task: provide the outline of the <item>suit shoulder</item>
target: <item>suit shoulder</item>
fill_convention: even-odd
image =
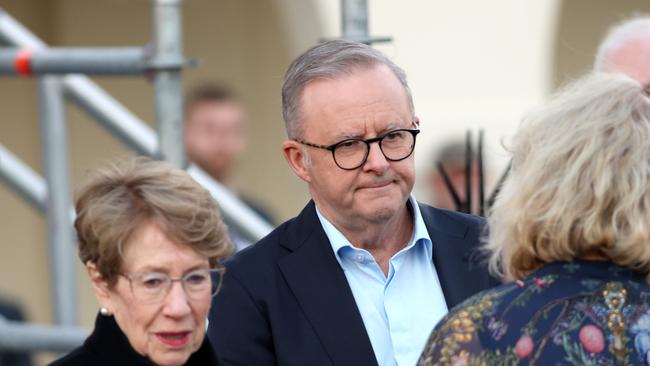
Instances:
[[[486,220],[483,217],[465,213],[454,211],[443,209],[437,209],[443,214],[453,219],[465,222],[465,223],[482,227],[486,224]]]
[[[477,223],[481,224],[485,222],[485,220],[483,217],[471,214],[464,213],[457,211],[446,209],[434,207],[424,203],[418,202],[421,211],[427,211],[434,215],[444,215],[451,218],[462,221]]]
[[[421,203],[419,203],[420,210],[423,218],[427,224],[432,226],[442,231],[448,231],[445,229],[456,228],[458,229],[462,227],[468,228],[472,231],[480,232],[486,227],[486,220],[482,217],[445,209],[437,208]]]
[[[280,245],[280,243],[286,232],[296,219],[292,219],[285,222],[277,227],[263,238],[250,246],[234,254],[224,262],[229,272],[259,272],[275,263],[277,259],[286,254],[287,250]],[[250,268],[255,268],[255,271],[251,271]]]

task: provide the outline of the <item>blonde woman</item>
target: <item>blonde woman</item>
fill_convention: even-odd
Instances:
[[[513,169],[489,216],[490,233],[487,248],[491,254],[491,270],[503,276],[509,283],[473,296],[455,308],[436,326],[419,361],[421,365],[646,365],[650,360],[650,288],[645,279],[650,271],[650,97],[639,83],[621,75],[594,74],[574,83],[523,121],[511,144]]]

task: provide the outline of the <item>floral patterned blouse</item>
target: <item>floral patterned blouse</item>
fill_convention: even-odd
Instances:
[[[524,279],[484,291],[466,300],[451,310],[435,328],[425,347],[418,365],[551,365],[650,365],[650,287],[645,281],[643,275],[603,261],[576,261],[548,264]]]

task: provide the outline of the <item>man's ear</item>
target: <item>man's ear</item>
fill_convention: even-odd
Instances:
[[[414,116],[413,122],[414,122],[417,128],[421,127],[420,126],[420,118],[418,116]]]
[[[306,182],[311,182],[311,177],[308,169],[309,157],[305,155],[301,145],[297,142],[292,140],[285,140],[282,145],[283,154],[285,158],[289,165],[297,176]]]
[[[85,266],[95,293],[96,298],[101,307],[108,308],[106,309],[112,310],[111,301],[111,293],[108,284],[104,279],[93,262],[87,261]]]

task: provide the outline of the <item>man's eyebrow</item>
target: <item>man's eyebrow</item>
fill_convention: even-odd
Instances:
[[[404,127],[400,126],[402,124],[398,122],[390,122],[390,123],[386,125],[383,129],[378,131],[378,135],[381,135],[387,132],[389,132],[393,130],[404,128],[408,128],[409,126]]]
[[[335,135],[332,139],[336,142],[342,141],[348,139],[363,139],[365,134],[361,131],[354,132],[346,131],[347,132],[342,132]],[[380,130],[378,131],[377,136],[381,135],[392,130],[403,128],[410,128],[411,125],[406,126],[402,126],[401,127],[402,123],[398,121],[393,121],[395,122],[390,122]],[[375,137],[374,135],[369,138]]]
[[[361,138],[363,137],[363,133],[348,132],[342,132],[338,134],[333,137],[336,142],[348,139],[356,139]]]

